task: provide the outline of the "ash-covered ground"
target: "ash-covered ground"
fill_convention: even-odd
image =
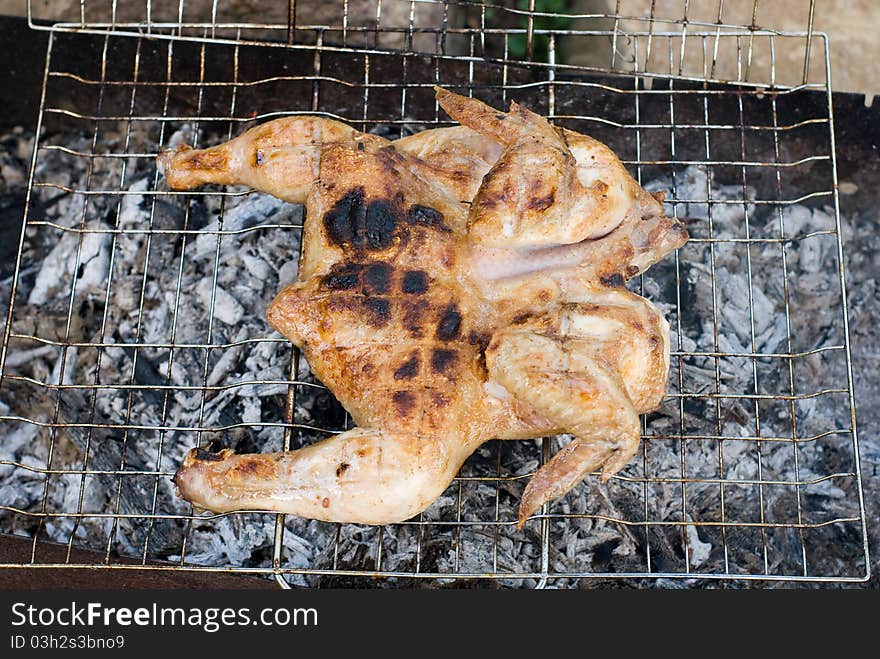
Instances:
[[[513,524],[520,493],[541,457],[541,441],[490,443],[473,455],[458,480],[418,521],[381,528],[286,520],[281,567],[353,572],[504,573],[503,586],[534,587],[538,580],[516,576],[542,571],[542,536],[549,537],[547,563],[550,574],[674,572],[845,575],[861,572],[861,530],[855,521],[859,511],[851,440],[846,375],[837,258],[833,213],[823,206],[760,204],[751,188],[714,181],[704,168],[691,166],[645,184],[676,199],[713,199],[713,203],[678,204],[695,240],[632,284],[668,314],[674,353],[667,401],[646,419],[644,451],[605,487],[592,478],[550,507],[547,525],[536,519],[519,532]],[[292,356],[290,345],[268,328],[264,309],[281,285],[295,279],[302,209],[261,194],[153,195],[165,188],[150,158],[80,158],[52,148],[40,151],[35,179],[55,185],[34,188],[11,331],[25,337],[9,340],[0,409],[0,530],[97,549],[109,555],[235,567],[271,567],[276,517],[259,513],[199,518],[174,493],[169,477],[191,446],[213,442],[255,452],[281,449]],[[315,386],[304,359],[299,359],[291,444],[295,448],[347,427],[348,417],[327,391]],[[22,197],[33,136],[19,132],[3,136],[1,196]],[[864,327],[869,299],[876,299],[876,282],[862,282],[853,296],[854,328]],[[92,136],[65,133],[45,136],[43,144],[89,153]],[[294,585],[364,585],[361,577],[289,575]],[[196,134],[186,125],[166,141],[213,143],[226,136]],[[367,584],[448,585],[451,581],[399,577]],[[862,454],[876,465],[880,449],[875,437],[862,437]],[[607,582],[566,576],[548,585],[585,587]],[[127,191],[132,194],[70,194],[57,186]],[[101,136],[111,153],[121,151],[122,134]],[[9,300],[12,270],[5,266],[0,299]],[[135,133],[129,138],[150,152],[150,137]],[[662,580],[662,586],[688,586],[707,582]],[[78,472],[46,475],[46,469]],[[552,452],[566,439],[551,440]],[[77,426],[51,430],[61,422]]]

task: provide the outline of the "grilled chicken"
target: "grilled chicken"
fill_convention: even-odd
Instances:
[[[282,289],[267,310],[268,323],[301,348],[313,371],[349,412],[358,427],[296,451],[272,454],[191,451],[174,478],[180,494],[196,506],[219,512],[246,509],[270,510],[328,521],[382,524],[404,520],[424,510],[445,490],[468,455],[489,438],[524,439],[569,432],[574,440],[537,471],[525,490],[519,512],[520,525],[544,504],[568,491],[594,470],[605,480],[625,466],[639,446],[639,414],[656,408],[664,395],[669,361],[668,325],[654,305],[624,288],[624,282],[688,240],[680,223],[664,216],[661,201],[639,187],[608,147],[586,136],[552,127],[545,119],[516,104],[506,114],[475,100],[437,89],[438,102],[461,126],[427,131],[393,142],[317,117],[290,117],[259,125],[227,143],[204,150],[181,149],[161,154],[158,161],[172,189],[191,189],[205,183],[246,184],[307,208],[298,281]]]

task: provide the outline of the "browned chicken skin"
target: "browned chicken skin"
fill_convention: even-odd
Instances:
[[[181,495],[199,507],[219,512],[243,509],[273,510],[321,520],[381,524],[404,520],[424,510],[445,490],[468,455],[489,438],[522,439],[569,432],[574,440],[537,472],[526,488],[520,507],[519,524],[546,502],[567,492],[595,469],[606,479],[621,469],[636,452],[640,438],[638,415],[656,408],[664,394],[669,361],[668,325],[652,304],[623,287],[624,282],[688,240],[680,223],[663,215],[661,202],[641,189],[607,147],[583,135],[553,128],[545,119],[514,104],[507,114],[479,102],[438,89],[438,101],[462,126],[427,131],[393,142],[318,117],[292,117],[265,123],[218,147],[196,151],[184,148],[158,157],[171,188],[188,190],[204,183],[246,184],[307,208],[298,281],[284,288],[268,307],[268,322],[303,350],[315,375],[331,389],[359,427],[309,447],[281,454],[237,455],[227,449],[216,455],[193,449],[174,478]]]

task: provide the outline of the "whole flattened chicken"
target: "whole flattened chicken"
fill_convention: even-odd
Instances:
[[[518,515],[520,525],[546,502],[563,494],[596,469],[604,481],[622,468],[637,451],[640,437],[639,414],[656,408],[664,395],[669,363],[668,324],[653,304],[624,288],[624,282],[688,241],[684,226],[663,214],[661,201],[640,188],[608,147],[584,135],[555,128],[543,118],[514,103],[508,113],[438,88],[437,101],[461,126],[431,130],[392,142],[331,120],[309,116],[289,117],[260,125],[225,144],[199,151],[183,147],[159,155],[159,164],[173,189],[190,189],[205,183],[244,184],[306,207],[298,281],[283,288],[267,309],[268,323],[302,349],[315,375],[337,396],[358,427],[299,450],[272,454],[190,451],[174,479],[181,496],[201,508],[221,512],[245,509],[271,510],[326,521],[384,524],[405,520],[424,510],[446,489],[467,457],[487,439],[525,439],[569,432],[574,439],[536,472],[524,491]]]

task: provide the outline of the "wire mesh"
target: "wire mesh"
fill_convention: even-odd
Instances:
[[[28,506],[0,500],[14,531],[33,537],[32,567],[53,566],[39,557],[39,539],[64,539],[69,549],[85,546],[101,551],[103,568],[128,569],[125,553],[156,569],[225,570],[272,575],[283,585],[340,585],[363,579],[408,584],[485,580],[515,585],[562,585],[578,578],[673,578],[863,581],[869,573],[849,347],[826,36],[810,30],[794,34],[686,22],[672,31],[625,32],[628,74],[622,74],[615,44],[605,73],[556,63],[560,42],[571,34],[537,27],[537,13],[515,10],[532,24],[524,28],[408,27],[436,37],[436,49],[418,55],[408,41],[401,52],[328,43],[356,27],[348,20],[318,27],[286,20],[258,26],[223,21],[222,3],[210,3],[211,20],[186,22],[181,2],[175,25],[166,25],[151,11],[127,25],[91,13],[98,3],[81,2],[78,31],[99,31],[99,39],[62,30],[51,33],[26,210],[0,364],[0,392],[11,408],[0,416],[8,434],[27,428],[41,461],[0,460],[18,482],[36,483],[40,495]],[[248,334],[230,334],[219,309],[240,266],[227,256],[261,243],[287,242],[294,260],[302,219],[233,224],[234,205],[259,195],[228,186],[181,194],[166,190],[154,164],[154,155],[183,131],[201,146],[222,141],[263,120],[293,114],[323,114],[393,138],[447,122],[432,98],[434,83],[502,105],[514,98],[560,124],[606,141],[644,185],[662,181],[669,214],[688,219],[692,241],[640,280],[637,287],[666,310],[674,335],[668,397],[659,412],[644,418],[641,456],[603,487],[590,481],[516,530],[515,504],[529,475],[554,450],[550,438],[534,443],[493,442],[476,453],[441,499],[420,517],[383,528],[310,522],[267,513],[199,514],[166,493],[183,450],[214,438],[252,431],[262,447],[293,448],[349,426],[345,413],[315,416],[316,396],[334,405],[296,350],[264,325],[247,325]],[[74,276],[61,280],[63,306],[42,324],[32,295],[41,245],[55,244],[69,236]],[[803,296],[801,261],[819,252],[835,264],[819,292],[830,320],[814,330],[816,312]],[[779,83],[775,63],[817,40],[822,82]],[[222,535],[264,534],[263,548],[250,556],[190,552],[197,538],[219,529]],[[272,351],[271,368],[215,381],[216,365],[232,354]],[[240,407],[217,415],[218,400],[258,389],[274,392],[256,416]],[[52,353],[54,371],[24,375],[15,366],[40,349]],[[171,315],[159,336],[146,328],[151,306],[161,296]],[[257,43],[252,29],[289,30],[296,44]],[[99,239],[108,265],[103,279],[87,283]],[[162,40],[101,30],[123,27],[187,38]],[[611,28],[579,36],[623,40],[623,13]],[[535,34],[547,37],[542,66],[522,66],[536,52]],[[206,286],[194,292],[190,271],[195,260],[203,261]],[[804,114],[803,94],[822,94],[821,113]],[[137,199],[147,221],[128,223],[126,199]],[[764,81],[750,63],[761,48],[770,55]],[[767,349],[764,308],[771,308],[776,342]],[[75,200],[61,218],[48,210],[59,196]],[[734,85],[713,84],[721,61],[733,74]],[[807,208],[814,220],[798,223],[794,210]],[[406,6],[441,5],[448,18],[451,3],[405,2]],[[699,71],[690,70],[690,48],[700,53]],[[483,57],[493,39],[501,40],[494,57]],[[465,4],[484,18],[492,6]],[[82,137],[73,147],[58,137],[73,133]],[[189,315],[198,298],[206,314]],[[745,386],[729,373],[746,372]],[[379,13],[372,30],[386,29]],[[191,408],[177,416],[180,399]]]
[[[821,53],[812,54],[814,0],[803,3],[792,15],[772,10],[772,5],[755,0],[726,0],[691,2],[684,0],[572,0],[568,2],[457,0],[330,0],[326,2],[296,1],[259,3],[259,9],[242,0],[149,0],[120,3],[115,0],[80,0],[76,2],[46,3],[28,0],[28,14],[32,27],[84,32],[110,31],[120,34],[246,43],[268,43],[332,50],[351,47],[374,52],[414,52],[481,61],[547,63],[549,36],[554,35],[557,49],[577,56],[558,58],[553,67],[565,69],[638,71],[649,75],[766,82],[769,74],[769,42],[757,38],[759,32],[798,35],[787,43],[785,58],[802,61],[802,67],[781,67],[777,84],[807,83],[812,65],[822,72]],[[748,37],[745,56],[734,71],[734,45],[720,34],[738,28]],[[677,63],[668,69],[665,48],[655,49],[654,33],[671,35]],[[703,71],[700,32],[711,32],[711,66]],[[632,38],[644,37],[638,56]],[[764,14],[771,18],[770,27],[762,27]]]

